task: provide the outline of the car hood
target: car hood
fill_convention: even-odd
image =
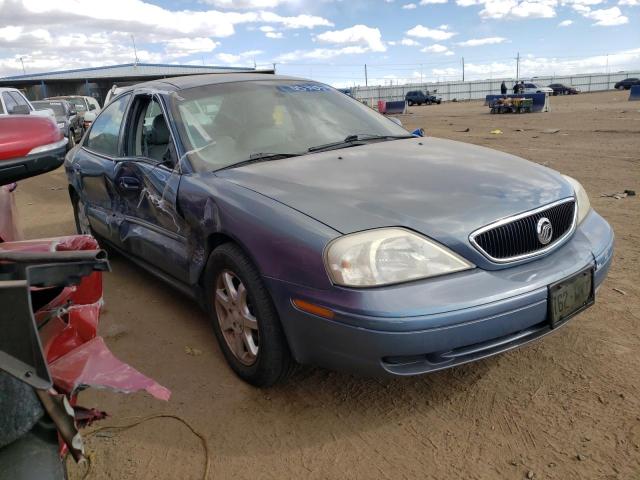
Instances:
[[[417,138],[377,143],[279,160],[269,161],[221,171],[217,175],[243,187],[253,190],[306,214],[342,233],[348,233],[385,226],[405,226],[437,240],[462,254],[470,245],[468,239],[471,232],[496,220],[541,206],[574,195],[571,186],[555,171],[512,155],[479,146],[437,138]]]

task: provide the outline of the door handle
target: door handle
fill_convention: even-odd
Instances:
[[[121,177],[119,180],[119,185],[123,190],[134,191],[140,190],[141,186],[140,182],[137,178],[133,177]]]

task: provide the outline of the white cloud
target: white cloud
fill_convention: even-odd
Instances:
[[[571,20],[563,20],[557,25],[560,27],[567,27],[573,24],[573,21]]]
[[[420,0],[420,5],[439,4],[444,4],[448,2],[448,0]]]
[[[620,0],[618,3],[618,5],[625,6],[640,6],[640,0]]]
[[[487,19],[512,19],[541,18],[552,18],[556,16],[556,7],[559,0],[456,0],[457,6],[467,7],[475,5],[481,5],[484,7],[480,12],[481,17]]]
[[[266,9],[274,8],[287,3],[293,3],[289,0],[200,0],[204,3],[220,8],[231,9],[261,9],[268,8]]]
[[[408,38],[403,38],[399,43],[404,46],[420,46],[420,43],[412,39]]]
[[[267,38],[274,39],[280,39],[284,38],[283,33],[281,32],[276,31],[274,27],[267,25],[259,27],[261,28],[258,29],[263,32]]]
[[[260,22],[280,25],[284,28],[315,28],[321,26],[333,26],[332,22],[324,18],[312,15],[282,16],[272,12],[262,11],[236,12],[181,10],[174,11],[140,0],[112,0],[107,8],[97,8],[94,0],[81,0],[54,2],[39,0],[4,0],[0,5],[0,17],[5,25],[15,24],[20,25],[39,23],[47,25],[61,25],[67,28],[72,17],[74,28],[91,28],[102,31],[126,31],[130,33],[141,34],[172,35],[179,34],[186,36],[227,37],[235,33],[234,25]]]
[[[404,5],[400,8],[407,10],[412,10],[417,8],[417,5],[414,3],[409,3]]]
[[[617,6],[606,9],[602,9],[592,10],[590,7],[582,5],[573,5],[573,8],[584,17],[595,21],[594,26],[616,26],[628,23],[629,19],[623,15],[621,10]]]
[[[327,18],[308,14],[285,15],[263,10],[250,11],[191,10],[177,6],[164,7],[141,0],[113,0],[103,7],[93,0],[50,1],[46,0],[0,0],[0,77],[22,72],[18,57],[28,55],[25,66],[28,73],[134,62],[131,34],[135,36],[139,61],[156,63],[171,62],[189,63],[191,56],[199,56],[199,62],[213,63],[213,58],[204,56],[219,47],[218,39],[233,36],[238,25],[271,27],[269,31],[261,30],[270,38],[282,38],[284,29],[310,29],[334,26]],[[267,2],[296,3],[300,0],[241,0],[233,5],[239,8],[268,7]],[[216,5],[221,5],[227,0],[220,0]]]
[[[420,38],[428,38],[439,41],[446,40],[457,34],[440,27],[434,29],[420,25],[417,25],[405,33],[409,36]]]
[[[265,52],[258,50],[250,50],[238,54],[222,53],[217,54],[216,57],[218,60],[226,64],[237,65],[245,64],[252,63],[256,57],[260,55]]]
[[[507,39],[503,37],[486,37],[484,38],[472,39],[458,43],[459,46],[468,47],[484,46],[485,45],[497,44],[505,42]]]
[[[322,43],[339,44],[350,46],[358,46],[366,49],[366,51],[381,52],[386,51],[386,47],[383,42],[381,33],[378,28],[372,28],[365,25],[356,25],[342,30],[328,31],[322,33],[315,36],[315,40]]]
[[[318,16],[304,14],[300,15],[287,17],[276,14],[272,12],[259,12],[259,17],[262,22],[281,24],[284,28],[295,29],[305,28],[310,29],[323,26],[331,27],[335,24],[326,19]]]
[[[347,46],[349,47],[337,48],[318,48],[308,51],[302,50],[298,50],[282,54],[276,57],[275,61],[279,63],[289,63],[301,60],[327,60],[342,55],[361,54],[366,53],[369,51],[366,47],[356,46]]]
[[[608,55],[600,55],[577,59],[546,57],[524,57],[520,63],[520,70],[521,78],[529,78],[533,76],[556,75],[571,75],[581,73],[589,73],[604,72],[607,64],[613,70],[619,70],[640,68],[640,47],[615,53]],[[515,74],[515,62],[500,62],[480,63],[466,62],[465,67],[465,74],[468,79],[505,78],[512,78]],[[460,78],[461,72],[459,68],[448,67],[431,69],[431,75],[446,79],[455,78]]]
[[[344,55],[356,55],[371,52],[383,52],[388,49],[382,40],[382,36],[379,28],[372,28],[365,25],[356,25],[342,30],[328,31],[324,32],[315,36],[313,41],[340,46],[335,48],[317,48],[310,50],[297,50],[290,52],[284,53],[276,57],[275,61],[279,63],[289,63],[301,60],[325,60]]]
[[[194,38],[177,38],[167,41],[165,45],[165,51],[168,57],[173,58],[183,57],[199,53],[207,53],[212,51],[220,44],[208,38],[204,37],[196,37]]]
[[[447,46],[439,44],[432,44],[421,49],[421,52],[439,54],[450,55],[454,54],[451,52]]]

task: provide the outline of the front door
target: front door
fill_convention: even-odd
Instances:
[[[127,118],[123,140],[124,157],[116,163],[114,174],[114,187],[119,201],[114,205],[116,214],[122,218],[119,230],[119,239],[125,250],[157,269],[180,281],[187,282],[189,267],[187,249],[187,227],[177,209],[176,200],[181,175],[177,168],[176,150],[159,97],[139,93],[133,99]]]

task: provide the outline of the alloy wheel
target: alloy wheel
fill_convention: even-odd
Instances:
[[[243,365],[250,366],[256,362],[259,350],[259,336],[258,323],[253,311],[246,287],[237,275],[230,270],[224,269],[218,276],[215,283],[214,302],[217,319],[223,336],[227,345],[232,353]]]

